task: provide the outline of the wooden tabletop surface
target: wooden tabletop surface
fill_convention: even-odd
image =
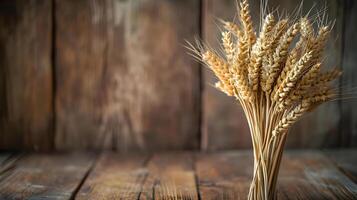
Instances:
[[[252,154],[248,151],[227,151],[212,153],[182,152],[168,152],[152,154],[134,154],[128,155],[106,152],[100,154],[86,153],[36,154],[0,153],[0,200],[27,199],[35,200],[54,199],[61,199],[65,200],[76,199],[84,200],[91,199],[174,199],[246,199],[252,172]],[[284,155],[278,181],[278,199],[357,199],[357,149],[349,149],[347,150],[312,151],[287,151]]]

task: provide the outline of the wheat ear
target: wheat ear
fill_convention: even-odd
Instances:
[[[274,82],[279,74],[280,71],[282,67],[281,64],[285,59],[288,53],[288,49],[292,41],[298,32],[299,28],[299,24],[296,23],[287,30],[287,31],[282,37],[279,44],[276,49],[275,52],[271,58],[271,64],[269,68],[265,85],[262,89],[266,92],[270,92],[271,89]]]
[[[248,75],[250,83],[251,84],[254,91],[258,90],[259,82],[259,78],[262,61],[262,59],[265,53],[269,48],[267,42],[268,39],[273,29],[275,20],[272,14],[270,14],[266,16],[266,17],[263,24],[262,29],[257,40],[252,49],[251,57],[248,70]]]

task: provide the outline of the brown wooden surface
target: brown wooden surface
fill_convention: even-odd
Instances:
[[[6,160],[10,158],[11,154],[12,153],[1,153],[0,156],[0,166],[4,165],[2,164],[6,162]]]
[[[18,153],[13,153],[7,152],[9,153],[0,153],[0,176],[5,173],[13,167],[15,162],[23,156],[22,154]]]
[[[94,156],[89,154],[61,154],[55,155],[38,154],[32,155],[25,156],[13,163],[13,167],[0,175],[0,199],[14,200],[21,199],[60,199],[67,200],[71,199],[85,177],[94,160]]]
[[[57,149],[72,149],[99,148],[103,137],[100,131],[101,113],[104,79],[103,74],[105,70],[106,60],[105,56],[106,50],[106,22],[104,1],[95,0],[91,1],[81,0],[77,1],[65,0],[55,0],[56,15],[55,13],[56,21],[56,60],[55,64],[56,70],[56,92],[55,96],[56,104],[56,133],[55,144]]]
[[[345,0],[344,20],[344,41],[343,62],[342,62],[344,73],[343,72],[341,83],[343,88],[342,93],[345,99],[341,101],[342,112],[341,129],[341,146],[347,147],[352,146],[357,146],[357,114],[356,110],[357,104],[356,96],[357,76],[357,40],[356,36],[357,28],[355,24],[357,23],[357,2],[352,0]]]
[[[197,156],[196,167],[196,171],[198,179],[199,189],[201,199],[209,200],[212,199],[244,199],[247,197],[249,188],[250,180],[252,175],[253,159],[250,157],[253,155],[246,151],[241,152],[243,153],[230,152],[226,153],[202,154]]]
[[[190,56],[186,55],[183,45],[185,39],[191,39],[199,33],[199,0],[172,1],[166,0],[149,0],[147,1],[113,1],[109,11],[111,17],[109,21],[108,36],[108,67],[106,77],[109,81],[107,88],[107,99],[104,111],[104,125],[108,141],[114,142],[113,146],[118,149],[129,146],[128,148],[165,150],[170,149],[187,149],[198,148],[199,126],[199,70],[198,65]]]
[[[147,175],[147,171],[145,168],[145,164],[148,159],[148,156],[142,155],[122,155],[114,153],[104,153],[96,163],[95,167],[90,174],[76,196],[76,199],[81,200],[95,200],[99,199],[103,200],[120,199],[138,199],[141,191],[143,183]]]
[[[357,185],[340,171],[337,167],[320,152],[308,151],[293,151],[285,154],[282,161],[281,169],[278,181],[279,198],[284,199],[357,199]]]
[[[303,151],[285,152],[282,163],[278,181],[278,199],[357,199],[357,185],[340,171],[335,165],[324,157],[321,152]],[[245,199],[248,192],[253,167],[252,154],[245,152],[230,152],[228,153],[210,154],[200,156],[196,163],[196,172],[198,177],[199,189],[202,199]],[[354,162],[352,159],[350,163]]]
[[[35,0],[31,1],[23,0],[5,0],[0,2],[0,110],[0,149],[26,149],[47,150],[51,148],[53,143],[52,126],[53,115],[52,110],[52,66],[51,62],[52,16],[52,2],[47,0]]]
[[[116,153],[104,152],[99,159],[95,159],[94,155],[86,154],[36,154],[24,155],[14,162],[5,161],[10,165],[5,172],[0,170],[0,199],[124,199],[153,199],[157,200],[174,199],[231,200],[246,199],[253,170],[252,155],[251,151],[230,151],[215,153],[177,152],[158,153],[152,156],[143,154],[131,154],[121,155]],[[356,164],[355,150],[330,150],[325,152],[317,151],[285,151],[278,180],[278,198],[283,200],[288,199],[302,199],[306,200],[329,199],[357,199],[357,181],[352,179],[346,171]]]
[[[56,109],[57,122],[56,147],[60,149],[73,148],[99,148],[103,145],[107,148],[113,148],[121,150],[134,149],[178,149],[186,148],[190,149],[198,147],[199,121],[199,66],[186,54],[183,47],[184,39],[189,39],[199,32],[199,1],[186,1],[150,0],[143,1],[56,1],[57,41],[56,78],[57,82]]]
[[[189,199],[196,200],[198,199],[195,176],[193,155],[188,153],[165,153],[163,154],[156,154],[149,162],[147,167],[148,171],[148,175],[143,186],[143,191],[142,191],[139,200],[162,199]]]
[[[212,86],[215,81],[214,74],[206,67],[203,73],[203,107],[202,148],[209,150],[240,148],[246,148],[250,146],[250,138],[249,129],[241,108],[238,102],[222,93]],[[339,102],[335,101],[323,106],[313,113],[307,116],[299,122],[296,125],[292,130],[287,143],[287,147],[310,147],[314,148],[319,147],[331,147],[339,145],[339,135],[338,131],[340,120]],[[225,20],[236,20],[236,0],[225,0],[221,1],[209,0],[203,0],[203,34],[204,40],[214,48],[219,50],[220,34],[220,30],[223,26],[217,27],[220,23],[217,18]],[[331,20],[336,20],[334,28],[327,46],[325,67],[329,68],[341,65],[342,39],[343,12],[342,1],[335,0],[329,1],[325,0],[321,0],[316,2],[315,10],[311,11],[315,14],[317,10],[322,10],[326,4],[327,10],[327,14]],[[292,14],[295,8],[300,5],[300,1],[290,0],[269,0],[268,5],[270,9],[280,8],[282,12],[284,11]],[[253,20],[259,25],[259,9],[260,1],[249,1],[251,7]],[[303,13],[307,13],[313,5],[314,1],[305,1],[302,7]]]
[[[330,150],[325,152],[325,153],[340,169],[343,172],[349,177],[356,182],[357,182],[357,150],[355,149],[342,149],[340,150]]]

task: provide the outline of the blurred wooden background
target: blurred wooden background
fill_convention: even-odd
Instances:
[[[217,18],[232,20],[235,14],[235,0],[42,0],[0,0],[0,149],[58,150],[89,149],[109,149],[121,151],[138,150],[153,151],[160,150],[193,149],[212,150],[250,148],[250,137],[246,121],[238,104],[211,86],[214,78],[210,72],[186,54],[184,46],[186,40],[193,41],[195,36],[202,38],[214,47],[218,48],[219,32]],[[330,102],[303,119],[294,127],[289,137],[287,146],[293,148],[307,148],[344,147],[357,146],[357,99]],[[355,36],[357,19],[357,2],[350,0],[318,0],[314,10],[320,10],[326,5],[329,18],[337,20],[326,53],[326,66],[342,66],[344,74],[339,81],[342,85],[341,92],[350,94],[352,86],[357,86],[357,40]],[[269,0],[269,6],[292,12],[301,2],[294,0]],[[253,18],[257,20],[260,0],[250,0]],[[305,0],[303,11],[307,12],[315,2]]]

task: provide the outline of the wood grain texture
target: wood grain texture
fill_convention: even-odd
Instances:
[[[23,156],[22,154],[16,153],[1,153],[0,156],[0,178],[1,180],[1,176],[6,173],[6,172],[12,168],[13,168],[15,162]]]
[[[335,167],[335,165],[324,156],[321,152],[311,151],[293,151],[284,155],[278,180],[278,198],[281,199],[357,199],[357,185],[351,181],[351,180]]]
[[[120,199],[138,199],[141,191],[143,183],[147,175],[147,171],[144,166],[149,156],[141,155],[135,155],[131,154],[125,155],[121,155],[107,152],[103,154],[97,162],[95,168],[91,172],[89,176],[77,194],[75,199],[82,200],[95,200],[99,199],[103,200]]]
[[[311,151],[291,151],[284,154],[278,181],[278,199],[355,199],[357,190],[357,185],[353,182],[333,165],[328,159],[323,156],[321,152]],[[245,199],[248,193],[250,181],[252,176],[253,164],[252,153],[245,151],[233,151],[231,152],[200,155],[196,163],[196,171],[198,178],[200,196],[203,199]]]
[[[325,155],[329,157],[339,169],[343,172],[349,177],[356,183],[357,183],[357,167],[356,169],[357,163],[357,149],[341,149],[337,150],[328,150],[324,151]]]
[[[55,144],[57,149],[77,149],[100,148],[103,136],[100,131],[103,95],[104,78],[103,74],[105,70],[106,56],[106,22],[104,1],[94,0],[89,1],[83,0],[76,1],[66,0],[55,0],[56,16],[56,74],[56,133]]]
[[[242,110],[238,102],[211,86],[215,79],[213,74],[206,68],[203,75],[204,88],[203,86],[203,135],[202,148],[210,150],[240,148],[245,148],[250,147],[250,136],[248,127]],[[338,129],[341,118],[340,114],[339,103],[335,101],[323,106],[313,113],[306,116],[292,128],[287,142],[287,146],[292,148],[307,147],[311,148],[324,147],[331,147],[339,145],[339,136]],[[234,20],[236,12],[236,4],[234,0],[215,1],[213,0],[203,0],[203,34],[204,40],[210,44],[213,48],[219,49],[220,34],[220,30],[217,26],[218,22],[217,17],[226,20]],[[335,67],[341,65],[342,41],[342,5],[340,1],[336,0],[329,1],[325,0],[319,0],[312,11],[313,14],[323,9],[326,4],[327,14],[331,20],[336,20],[325,54],[326,55],[324,67],[329,68]],[[268,3],[269,8],[274,9],[278,7],[282,12],[286,12],[290,14],[300,5],[300,1],[290,0],[269,0]],[[251,7],[252,17],[256,25],[259,24],[259,13],[260,1],[249,1]],[[312,1],[305,1],[302,7],[302,12],[307,13],[315,3]]]
[[[14,1],[8,0],[0,1],[0,106],[0,149],[17,149],[48,150],[52,148],[53,141],[52,124],[53,119],[52,82],[51,46],[52,32],[52,2],[47,0],[18,0]]]
[[[58,50],[56,62],[57,89],[56,106],[57,122],[56,145],[59,149],[74,148],[108,148],[123,151],[134,149],[139,150],[181,149],[185,148],[189,149],[198,148],[199,120],[199,71],[198,64],[185,54],[185,50],[182,46],[184,39],[188,39],[199,32],[199,1],[138,0],[134,1],[60,1],[56,1],[57,31],[57,46]]]
[[[199,0],[172,1],[166,0],[137,0],[135,1],[108,1],[112,4],[108,5],[108,66],[104,76],[107,81],[106,90],[106,98],[103,117],[103,126],[106,137],[106,144],[120,150],[131,149],[167,150],[174,149],[193,149],[199,147],[199,114],[200,110],[199,93],[199,65],[192,58],[187,55],[183,46],[185,39],[189,40],[199,33]]]
[[[11,153],[0,153],[0,166],[2,166],[6,161],[7,160],[11,157]]]
[[[146,179],[139,199],[142,200],[161,199],[159,200],[172,199],[183,199],[198,200],[197,189],[196,187],[194,167],[193,155],[188,153],[161,153],[155,155],[149,162],[147,167],[148,171],[148,176]]]
[[[352,0],[345,0],[344,11],[344,43],[343,60],[342,64],[344,72],[343,73],[341,83],[343,87],[341,92],[346,98],[341,101],[342,115],[341,126],[341,146],[347,147],[350,146],[357,147],[357,114],[356,107],[357,105],[355,88],[357,85],[357,67],[356,69],[357,61],[357,39],[355,36],[357,29],[355,25],[357,22],[357,2]]]
[[[94,159],[93,155],[87,154],[53,154],[49,155],[43,154],[38,154],[34,155],[28,155],[15,162],[13,168],[0,176],[0,199],[14,200],[21,199],[56,199],[67,200],[72,199],[74,193],[81,183],[92,164]]]
[[[201,199],[209,200],[212,199],[244,199],[247,197],[252,174],[253,161],[251,152],[245,151],[237,152],[233,151],[231,152],[218,153],[206,154],[201,154],[197,156],[196,167],[195,165],[196,170],[199,188]]]
[[[122,155],[110,152],[104,152],[96,162],[96,166],[92,169],[95,158],[93,154],[36,154],[26,155],[11,163],[6,171],[2,171],[0,166],[0,199],[94,199],[155,199],[159,200],[172,199],[224,199],[228,200],[245,199],[247,195],[253,168],[252,152],[247,151],[231,151],[215,153],[175,152],[157,153],[151,158],[143,154],[128,154]],[[324,153],[335,159],[333,163],[319,151],[312,151],[301,150],[297,151],[286,151],[282,161],[281,169],[278,180],[278,199],[309,199],[313,200],[320,199],[357,199],[357,185],[343,173],[342,166],[347,166],[346,158],[355,158],[355,150],[328,151]]]

